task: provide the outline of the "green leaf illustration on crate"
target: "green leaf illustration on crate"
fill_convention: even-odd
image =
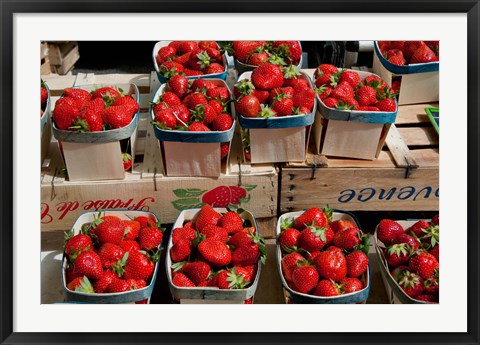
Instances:
[[[172,205],[173,205],[175,209],[182,211],[188,209],[195,208],[199,208],[201,207],[205,204],[201,202],[199,198],[183,198],[172,201]]]
[[[205,204],[209,204],[214,207],[226,207],[230,205],[238,205],[246,203],[250,201],[250,195],[246,192],[255,189],[258,185],[246,185],[242,187],[234,186],[219,186],[207,191],[202,190],[195,188],[173,190],[173,192],[178,199],[171,202],[176,210],[183,210],[191,208],[197,208],[202,206]]]
[[[196,188],[188,188],[186,189],[177,189],[173,190],[173,192],[177,197],[182,198],[189,198],[198,197],[205,193],[207,191]]]

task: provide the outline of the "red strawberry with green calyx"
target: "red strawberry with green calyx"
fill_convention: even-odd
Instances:
[[[284,81],[282,70],[277,66],[271,63],[266,64],[262,65],[253,70],[251,77],[252,82],[255,87],[262,90],[271,90],[274,88],[283,86],[283,79]]]
[[[307,293],[313,289],[314,289],[318,282],[319,276],[317,270],[311,265],[307,262],[299,262],[297,267],[293,271],[292,276],[292,280],[294,284],[297,291],[303,293]]]
[[[215,267],[220,267],[228,265],[232,259],[232,255],[229,249],[225,243],[214,238],[207,238],[200,243],[197,248],[199,252],[205,260]]]
[[[142,227],[139,233],[138,240],[141,249],[147,251],[151,250],[156,249],[161,245],[163,237],[163,231],[156,227]]]
[[[187,259],[191,253],[191,244],[189,241],[185,240],[177,240],[170,249],[170,255],[172,262],[178,262],[183,261]]]
[[[297,267],[299,262],[304,261],[305,261],[305,259],[301,254],[296,252],[292,252],[292,253],[286,255],[282,258],[281,262],[281,266],[283,275],[287,282],[292,282],[293,277],[292,279],[293,270]]]
[[[182,273],[176,273],[173,275],[172,284],[178,287],[195,287],[195,285],[187,276]]]
[[[341,280],[340,281],[340,288],[343,292],[345,294],[351,293],[363,290],[364,288],[363,282],[356,278],[346,277]]]
[[[308,209],[302,214],[297,218],[296,218],[294,223],[294,227],[299,230],[303,230],[305,228],[310,225],[316,225],[320,227],[323,227],[328,224],[327,216],[321,209],[316,207],[313,207]]]
[[[102,262],[99,256],[93,251],[87,251],[79,254],[76,259],[74,265],[74,275],[78,277],[81,276],[86,276],[91,279],[99,279],[103,271],[102,268]]]
[[[65,242],[66,240],[64,251],[66,256],[69,258],[70,262],[74,262],[79,254],[86,251],[93,250],[93,246],[92,242],[91,237],[87,235],[82,233],[72,236],[69,234],[65,233]]]
[[[404,233],[403,227],[398,223],[392,220],[386,219],[380,220],[377,230],[377,238],[387,246],[393,244],[396,238],[400,233]]]
[[[299,247],[304,249],[310,252],[321,250],[324,246],[328,244],[333,240],[334,234],[330,227],[327,225],[325,226],[309,225],[302,231],[298,239],[299,243]]]
[[[427,279],[435,275],[435,271],[439,269],[439,264],[435,257],[427,252],[422,251],[413,254],[409,262],[409,266],[412,271],[419,274],[423,279]]]
[[[405,264],[408,262],[410,255],[410,251],[411,249],[409,245],[404,243],[394,244],[386,248],[385,254],[389,267],[397,267]]]
[[[91,284],[91,283],[88,278],[89,277],[83,276],[81,277],[77,277],[73,280],[67,285],[67,289],[78,292],[89,293],[94,293],[96,292]]]
[[[422,293],[423,289],[423,278],[418,275],[414,273],[407,271],[405,271],[403,275],[399,278],[398,283],[404,292],[409,296],[413,298],[414,298]]]
[[[224,270],[220,272],[217,276],[217,286],[221,289],[241,289],[245,288],[248,283],[245,279],[244,275],[237,274],[236,267],[228,270]]]
[[[315,296],[319,296],[328,297],[338,296],[342,294],[341,285],[335,283],[333,280],[329,279],[325,279],[323,280],[322,280],[317,284],[313,293]]]
[[[331,279],[335,281],[338,281],[343,278],[347,275],[347,262],[344,254],[341,251],[332,250],[320,252],[314,259],[314,264],[320,277],[327,279]]]
[[[357,250],[346,256],[347,268],[347,276],[349,277],[356,278],[360,276],[366,272],[368,268],[368,262],[369,262],[367,254],[361,251]]]
[[[340,232],[337,232],[334,237],[333,240],[334,245],[345,250],[349,252],[355,249],[361,250],[368,254],[368,235],[363,235],[361,231],[356,227],[350,228]]]
[[[298,246],[299,238],[300,234],[301,234],[299,230],[292,228],[288,228],[280,233],[278,237],[278,242],[282,250],[288,253],[297,250]]]

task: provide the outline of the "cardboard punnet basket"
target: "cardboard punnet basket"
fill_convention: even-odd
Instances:
[[[439,62],[433,62],[407,65],[403,66],[394,65],[383,57],[378,46],[378,41],[374,41],[373,71],[381,77],[391,87],[394,77],[401,77],[400,91],[398,97],[398,105],[434,102],[439,102]]]
[[[224,72],[220,73],[216,73],[200,75],[196,76],[187,76],[186,78],[191,80],[196,79],[211,79],[213,78],[226,80],[228,72],[228,65],[227,60],[224,53],[222,56],[222,60],[220,64],[224,67]],[[156,59],[156,56],[161,48],[169,45],[173,41],[159,41],[154,46],[152,54],[153,64],[159,80],[162,84],[167,82],[167,81],[160,72],[159,66]]]
[[[331,297],[316,296],[298,292],[291,289],[284,277],[281,265],[282,256],[282,252],[278,242],[278,236],[281,232],[281,225],[283,220],[287,218],[298,218],[305,211],[297,211],[295,212],[285,213],[278,219],[276,228],[277,238],[276,253],[278,270],[282,283],[286,301],[296,304],[298,303],[311,304],[348,304],[363,303],[368,299],[370,288],[370,262],[367,270],[359,279],[363,282],[365,287],[360,291],[343,295]],[[333,212],[332,221],[345,219],[354,223],[361,230],[360,224],[354,215],[349,212],[335,209]]]
[[[301,162],[305,160],[307,151],[307,144],[309,140],[311,126],[315,119],[315,113],[317,106],[317,101],[315,98],[313,110],[310,114],[267,118],[251,118],[243,117],[239,112],[237,117],[241,127],[248,130],[250,147],[251,163],[269,163],[292,162]],[[245,79],[251,79],[251,71],[241,74],[237,80],[238,81]],[[311,88],[313,88],[310,78],[302,71],[300,78],[307,81]]]
[[[227,173],[228,165],[222,167],[221,156],[221,144],[229,141],[231,149],[231,143],[236,125],[234,108],[232,104],[230,107],[233,123],[230,129],[226,131],[196,132],[173,130],[166,130],[153,125],[155,135],[160,142],[160,148],[165,161],[165,173],[167,176],[182,177],[188,177],[192,176],[201,177],[218,177],[222,172]],[[168,91],[168,84],[162,84],[154,95],[151,103],[156,103],[162,94]],[[220,86],[228,87],[225,81],[221,79],[210,79],[210,81]],[[152,122],[155,117],[152,106],[150,112]],[[229,157],[227,155],[226,163]]]
[[[380,272],[382,277],[388,298],[391,304],[430,304],[430,303],[422,301],[417,300],[412,298],[405,293],[400,286],[395,280],[391,274],[383,251],[385,245],[377,238],[377,233],[378,225],[375,229],[374,238],[375,243],[374,243],[377,256],[380,268]],[[396,222],[400,224],[405,230],[418,221],[397,220]]]
[[[316,96],[318,103],[314,127],[314,137],[317,153],[329,156],[373,160],[379,156],[391,125],[395,122],[398,110],[398,103],[394,112],[377,112],[333,109],[326,106],[317,94]],[[376,75],[373,73],[354,70],[363,79],[370,75]]]
[[[88,132],[82,133],[74,131],[61,130],[57,128],[52,119],[52,129],[54,137],[58,140],[68,172],[69,181],[117,180],[125,178],[125,173],[123,165],[121,144],[120,141],[128,139],[130,142],[128,146],[133,162],[135,158],[135,145],[137,133],[137,127],[140,110],[133,117],[129,125],[122,128],[98,132]],[[107,85],[109,84],[74,86],[90,92],[102,87],[109,86],[124,90],[126,94],[131,95],[139,104],[139,99],[140,95],[137,87],[134,83],[126,84],[121,83],[119,84]]]
[[[64,254],[62,259],[61,270],[61,276],[65,301],[68,302],[78,302],[104,304],[119,304],[139,302],[146,300],[150,300],[154,287],[159,267],[159,262],[155,263],[155,268],[152,276],[146,287],[140,289],[117,293],[102,293],[94,294],[68,290],[66,281],[65,272],[67,265],[67,259]],[[151,218],[157,223],[158,219],[154,213],[143,211],[117,210],[113,211],[107,210],[101,212],[103,216],[107,215],[116,216],[122,219],[128,220],[140,216],[145,216]],[[79,216],[73,225],[70,231],[74,234],[78,234],[83,224],[88,223],[93,221],[95,216],[98,216],[99,212],[95,211],[93,212],[85,212]],[[161,250],[161,244],[158,249]]]
[[[200,209],[189,209],[181,212],[173,225],[167,248],[166,257],[166,269],[169,288],[174,299],[186,304],[200,304],[204,303],[213,304],[242,304],[247,300],[253,298],[259,282],[261,270],[261,263],[260,258],[257,263],[257,272],[254,280],[251,285],[244,289],[220,289],[216,287],[178,287],[173,285],[171,267],[172,263],[170,255],[170,250],[172,246],[172,234],[174,229],[181,227],[186,221],[194,220]],[[257,235],[259,235],[258,225],[253,214],[247,211],[243,211],[240,215],[243,220],[247,220],[255,227]],[[224,208],[213,208],[220,213],[224,213],[228,210]]]

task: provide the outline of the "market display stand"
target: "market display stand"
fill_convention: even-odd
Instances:
[[[189,208],[201,203],[205,193],[221,186],[237,186],[245,189],[247,197],[242,206],[254,211],[259,223],[260,232],[267,240],[268,261],[263,270],[254,303],[285,303],[275,261],[275,243],[274,236],[277,214],[328,203],[332,207],[351,211],[394,210],[427,211],[438,210],[439,156],[438,136],[424,111],[424,107],[433,107],[439,104],[427,104],[400,106],[395,124],[391,129],[384,148],[378,159],[372,161],[334,158],[327,158],[310,150],[304,163],[287,163],[275,166],[270,164],[254,165],[243,162],[238,138],[234,142],[227,167],[219,178],[171,177],[163,175],[163,162],[159,145],[150,122],[149,108],[151,99],[159,84],[156,74],[113,74],[103,75],[78,73],[61,76],[51,74],[42,77],[50,87],[53,105],[66,87],[89,84],[135,83],[140,91],[141,114],[137,131],[136,158],[132,173],[127,173],[125,180],[70,182],[63,173],[64,163],[56,141],[47,134],[47,138],[42,138],[42,146],[47,145],[47,158],[42,162],[41,185],[42,220],[42,303],[61,302],[63,298],[59,272],[64,231],[69,229],[80,213],[96,209],[140,209],[155,212],[163,224],[172,223],[182,208]],[[371,250],[372,283],[370,296],[367,303],[389,303],[385,292],[374,252]],[[165,274],[162,269],[152,299],[153,303],[169,303],[170,299]],[[228,80],[231,86],[236,78],[235,71],[230,71]],[[363,229],[368,232],[374,229]]]

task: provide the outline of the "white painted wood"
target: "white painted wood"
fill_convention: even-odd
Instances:
[[[168,176],[194,176],[217,177],[221,175],[220,143],[197,143],[173,142],[165,141],[163,143],[166,165],[166,172]]]
[[[269,128],[265,129],[249,129],[250,137],[251,159],[251,163],[271,163],[297,161],[304,161],[306,153],[306,131],[305,127],[294,127],[292,128],[287,128],[273,129]]]

